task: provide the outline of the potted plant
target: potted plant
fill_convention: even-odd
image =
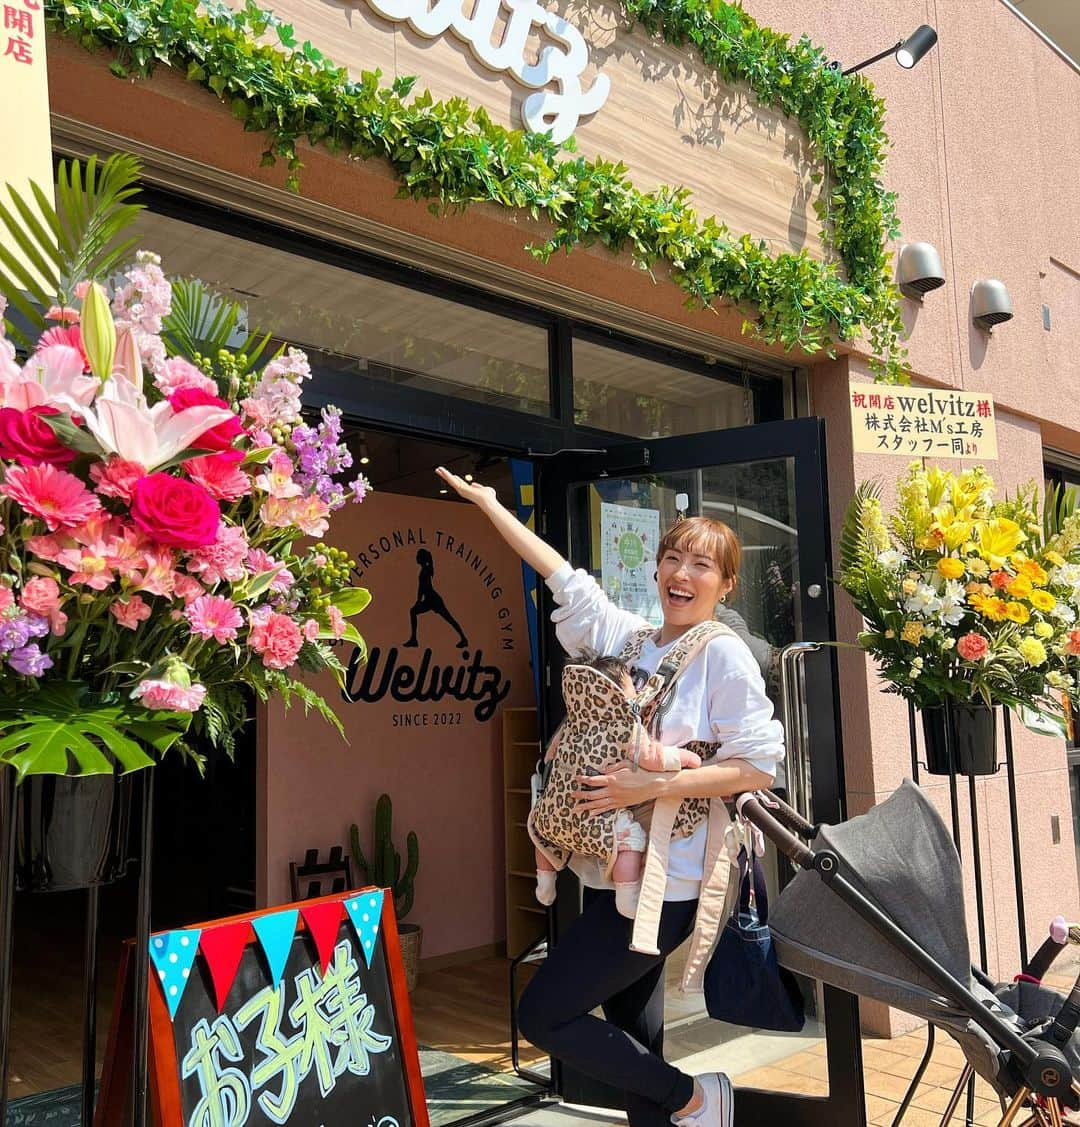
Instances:
[[[19,786],[18,885],[33,888],[81,887],[113,880],[126,868],[127,774],[149,768],[171,748],[200,765],[207,749],[231,753],[234,733],[246,718],[245,691],[299,701],[341,728],[330,706],[297,676],[299,671],[344,673],[328,642],[340,638],[364,644],[348,618],[368,604],[368,592],[349,587],[346,554],[321,542],[333,510],[366,490],[362,477],[347,487],[332,480],[350,464],[333,407],[311,426],[301,415],[302,382],[311,375],[303,352],[269,351],[269,336],[252,335],[238,352],[227,350],[244,311],[192,282],[170,284],[155,255],[135,251],[126,231],[141,208],[132,203],[140,168],[132,157],[115,156],[103,163],[60,165],[56,208],[39,188],[0,213],[9,243],[22,251],[0,260],[0,770],[13,771]]]
[[[846,513],[841,536],[839,580],[866,622],[858,644],[875,658],[890,691],[910,700],[921,711],[930,772],[991,773],[997,769],[995,705],[1015,708],[1028,726],[1040,732],[1063,731],[1066,710],[1078,702],[1077,674],[1080,669],[1080,517],[1075,493],[1053,492],[1040,516],[1038,491],[1031,483],[1009,498],[995,499],[993,481],[982,466],[958,474],[914,462],[899,483],[896,508],[887,516],[883,513],[878,482],[861,483]]]
[[[423,932],[419,924],[402,922],[413,907],[415,881],[419,860],[418,838],[414,831],[409,831],[406,837],[406,862],[403,872],[401,855],[392,842],[392,803],[388,794],[381,794],[376,804],[371,857],[370,863],[361,849],[359,826],[353,822],[350,830],[351,850],[359,874],[364,883],[387,889],[392,895],[397,923],[408,991],[414,991],[418,978]]]

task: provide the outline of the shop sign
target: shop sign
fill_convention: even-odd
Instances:
[[[855,453],[893,454],[911,458],[962,458],[968,460],[991,461],[998,458],[993,397],[989,393],[966,392],[920,387],[899,387],[851,381],[849,387],[854,448]]]
[[[385,700],[394,707],[392,727],[465,727],[492,722],[512,686],[503,661],[512,660],[518,639],[513,607],[521,607],[520,578],[514,574],[512,591],[481,552],[450,520],[441,525],[423,523],[389,528],[373,537],[354,554],[353,574],[357,583],[370,583],[386,613],[393,598],[396,638],[372,644],[365,663],[357,650],[348,662],[344,697],[352,703],[376,704]],[[446,505],[449,517],[462,506]],[[378,574],[367,577],[373,566]]]
[[[3,190],[3,205],[11,207],[5,186],[9,185],[29,198],[29,183],[34,181],[44,190],[51,202],[53,175],[45,41],[46,37],[45,18],[41,0],[0,0],[0,105],[9,108],[0,118],[0,151],[4,153],[0,184]],[[21,255],[19,248],[8,245],[8,250]],[[5,236],[0,228],[0,241]]]
[[[542,7],[534,0],[437,0],[429,9],[429,0],[367,0],[373,10],[390,21],[405,22],[419,35],[432,40],[449,32],[465,43],[478,63],[493,72],[509,74],[519,84],[532,92],[522,101],[521,114],[526,130],[536,133],[550,132],[553,140],[560,143],[571,137],[581,117],[597,113],[610,93],[610,80],[603,73],[596,76],[587,92],[582,89],[581,77],[589,62],[588,45],[579,31],[563,17]],[[535,27],[544,37],[538,61],[530,66],[525,59],[526,42]],[[509,12],[503,31],[495,43],[496,25],[502,15],[504,3]]]

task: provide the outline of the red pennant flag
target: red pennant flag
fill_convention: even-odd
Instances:
[[[300,908],[302,916],[315,945],[319,957],[321,973],[325,973],[332,956],[339,929],[343,906],[340,900],[326,902],[314,903]]]
[[[211,975],[218,1012],[220,1013],[237,973],[242,956],[251,934],[250,920],[203,930],[200,939],[200,949],[205,959]]]

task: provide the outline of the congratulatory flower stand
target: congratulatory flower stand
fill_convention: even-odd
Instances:
[[[83,1096],[83,1124],[94,1121],[97,890],[125,873],[132,858],[133,799],[141,798],[131,1123],[146,1119],[146,1025],[154,766],[167,753],[182,755],[200,769],[207,754],[232,754],[235,734],[248,717],[250,696],[300,702],[342,730],[332,708],[297,674],[331,673],[341,688],[345,670],[328,643],[341,640],[364,654],[363,639],[348,619],[368,605],[368,591],[350,587],[347,553],[323,543],[333,510],[364,497],[367,481],[339,482],[352,460],[341,438],[340,411],[326,406],[317,421],[302,418],[302,384],[311,375],[305,355],[295,349],[268,355],[269,337],[252,334],[238,353],[227,350],[243,311],[193,282],[170,284],[156,256],[142,251],[131,261],[135,240],[124,235],[140,208],[132,202],[140,169],[131,157],[60,166],[55,210],[40,188],[0,213],[9,243],[24,253],[0,258],[0,318],[9,304],[19,317],[0,321],[0,1123],[4,1122],[10,1025],[11,927],[14,890],[87,889]],[[121,278],[109,293],[98,280]]]

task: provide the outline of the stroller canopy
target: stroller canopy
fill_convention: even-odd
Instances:
[[[814,844],[815,851],[830,850],[841,859],[840,872],[965,987],[973,988],[959,857],[942,820],[919,787],[907,779],[894,794],[866,814],[839,825],[822,828]],[[790,969],[854,993],[879,1000],[935,1022],[967,1026],[968,1015],[955,1007],[906,956],[894,948],[835,894],[815,871],[802,871],[785,888],[769,918],[780,963]]]

